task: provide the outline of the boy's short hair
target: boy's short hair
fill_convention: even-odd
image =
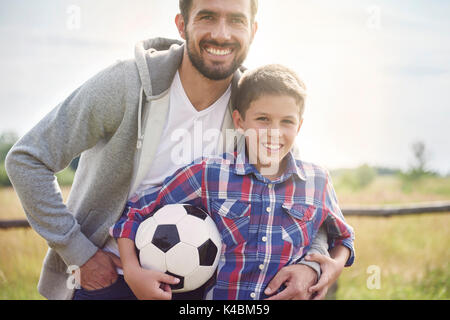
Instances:
[[[268,65],[249,71],[246,71],[240,80],[238,85],[238,89],[233,101],[234,108],[239,111],[240,115],[245,119],[245,115],[251,103],[264,95],[287,95],[293,97],[296,101],[299,107],[300,119],[303,117],[306,95],[306,89],[305,85],[294,71],[284,66],[276,64]]]

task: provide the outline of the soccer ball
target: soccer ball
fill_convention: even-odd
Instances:
[[[197,289],[207,282],[213,275],[219,263],[220,253],[222,242],[220,234],[214,222],[209,215],[199,208],[184,204],[166,205],[159,210],[154,215],[140,224],[136,236],[135,243],[139,253],[140,264],[143,268],[163,272],[180,279],[179,284],[171,286],[174,293],[188,292]]]

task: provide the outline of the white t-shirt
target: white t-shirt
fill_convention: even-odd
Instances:
[[[200,112],[195,109],[185,92],[178,71],[170,88],[170,97],[168,118],[154,159],[146,177],[143,180],[138,188],[136,193],[142,192],[150,187],[158,186],[162,184],[165,178],[172,174],[177,170],[191,163],[202,156],[217,155],[218,140],[220,135],[225,113],[227,109],[229,100],[231,95],[231,88],[229,87],[222,97],[221,97],[212,105],[206,109]]]
[[[191,163],[195,160],[203,156],[214,155],[218,155],[218,144],[225,115],[231,95],[231,85],[227,90],[216,102],[206,109],[200,112],[195,109],[185,92],[178,72],[177,72],[170,88],[170,96],[168,116],[158,148],[151,166],[146,176],[137,189],[136,193],[141,193],[149,188],[161,185],[167,177],[171,175],[181,168]],[[116,239],[110,238],[103,249],[119,256],[119,252]],[[123,270],[118,270],[121,275]]]

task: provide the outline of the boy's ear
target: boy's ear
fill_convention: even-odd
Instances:
[[[234,126],[236,130],[243,130],[241,123],[242,122],[242,118],[239,111],[238,110],[234,110],[232,114],[233,122]]]
[[[185,22],[183,17],[181,14],[177,14],[175,18],[175,23],[177,27],[179,34],[182,39],[186,40],[185,31]]]
[[[297,133],[298,135],[303,124],[304,119],[302,118],[300,121],[297,131]]]

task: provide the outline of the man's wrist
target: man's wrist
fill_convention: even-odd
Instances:
[[[320,264],[316,262],[312,261],[307,261],[303,259],[296,264],[303,265],[310,267],[314,272],[316,272],[317,277],[317,281],[319,280],[321,275],[321,271]]]

